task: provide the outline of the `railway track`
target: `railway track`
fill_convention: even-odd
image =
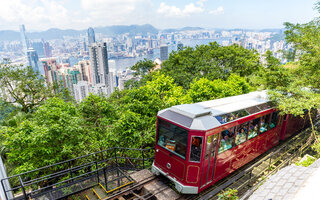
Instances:
[[[81,195],[81,199],[92,200],[131,200],[135,199],[136,200],[140,199],[143,200],[152,199],[156,200],[157,198],[155,196],[165,190],[168,189],[169,180],[164,178],[165,177],[157,177],[153,175],[148,177],[147,177],[142,181],[137,183],[133,181],[125,184],[119,187],[112,190],[108,191],[100,184],[86,192],[85,194]],[[155,180],[160,181],[164,184],[162,186],[157,188],[156,192],[150,192],[143,187]]]
[[[219,181],[213,186],[197,195],[180,195],[179,200],[197,200],[218,199],[218,195],[222,190],[226,190],[230,188],[238,190],[238,195],[241,199],[245,199],[250,196],[257,187],[269,176],[275,173],[282,168],[292,163],[292,161],[303,153],[309,147],[312,142],[309,136],[310,129],[307,129],[274,147],[241,168],[229,176]],[[160,188],[155,192],[151,193],[143,190],[143,186],[157,179],[161,179],[161,177],[150,177],[139,183],[129,186],[122,190],[109,195],[104,198],[100,198],[100,200],[119,199],[123,200],[126,199],[156,199],[154,196],[167,188]],[[168,184],[168,180],[162,177],[162,181]],[[317,126],[319,126],[318,122]]]
[[[104,186],[100,183],[96,186],[87,191],[82,195],[81,194],[81,199],[92,200],[101,200],[122,199],[136,199],[131,197],[142,197],[141,194],[142,187],[146,184],[156,179],[156,177],[152,176],[150,176],[143,181],[139,183],[136,183],[133,181],[128,182],[122,185],[111,190],[106,190]]]
[[[213,186],[197,195],[182,195],[178,198],[181,200],[197,200],[218,199],[218,195],[221,191],[230,188],[238,190],[238,196],[243,199],[246,199],[267,177],[276,172],[283,167],[292,163],[295,158],[303,153],[312,142],[309,137],[309,134],[305,134],[311,130],[307,129],[299,134],[284,142],[283,142],[269,150],[265,153],[244,166],[229,176],[219,181]],[[168,184],[169,180],[158,177],[151,176],[139,183],[129,185],[118,191],[114,191],[104,198],[90,199],[88,200],[106,200],[117,199],[121,200],[138,199],[156,199],[155,195],[166,189],[166,187],[160,188],[155,192],[146,192],[143,188],[145,185],[157,179],[164,179],[162,181]]]

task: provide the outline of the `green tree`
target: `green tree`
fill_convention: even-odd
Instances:
[[[18,167],[14,171],[14,173],[19,173],[45,166],[76,157],[90,152],[90,149],[86,145],[87,136],[82,126],[83,121],[77,108],[74,104],[62,100],[58,98],[51,98],[38,108],[31,119],[25,120],[16,127],[8,127],[0,130],[4,132],[5,140],[4,144],[8,151],[7,155],[9,163],[13,164]]]
[[[299,66],[296,73],[298,78],[303,81],[305,85],[310,86],[314,88],[320,89],[320,84],[319,80],[320,76],[320,39],[319,41],[320,33],[320,18],[318,17],[313,20],[307,23],[303,24],[295,24],[287,22],[285,24],[286,32],[285,30],[286,38],[287,42],[292,44],[296,50],[299,60],[298,62]],[[320,2],[316,2],[316,9],[320,12],[319,6]]]
[[[125,82],[125,88],[128,89],[137,88],[141,86],[146,84],[146,81],[151,80],[151,75],[150,74],[152,70],[155,66],[154,62],[152,60],[144,59],[139,61],[129,69],[136,71],[133,74],[135,78],[129,80]]]
[[[272,52],[269,49],[264,55],[266,62],[265,66],[255,73],[249,78],[250,82],[253,86],[257,87],[260,89],[279,89],[284,88],[291,84],[293,80],[292,73],[293,75],[293,70],[290,71],[289,69],[281,65],[280,60],[274,57]]]
[[[320,73],[320,43],[319,39],[320,35],[320,22],[319,18],[317,18],[305,24],[294,24],[287,22],[285,24],[286,31],[285,32],[287,42],[292,44],[297,51],[300,52],[299,59],[295,64],[294,75],[291,82],[285,87],[281,88],[281,90],[271,92],[271,96],[279,105],[280,110],[284,113],[289,113],[299,115],[303,115],[304,109],[308,109],[310,120],[312,119],[310,113],[312,108],[320,108],[319,99],[319,94],[313,89],[320,89],[319,75]],[[319,10],[320,1],[318,2],[315,7]]]
[[[156,116],[158,111],[174,105],[191,102],[184,90],[181,86],[177,86],[172,78],[156,71],[153,75],[151,80],[146,82],[146,84],[138,88],[136,88],[129,90],[117,91],[107,100],[118,109],[117,110],[119,118],[110,126],[108,140],[112,142],[112,144],[116,146],[123,145],[140,148],[149,146],[153,146],[156,123]]]
[[[280,91],[269,91],[270,97],[278,106],[279,110],[284,114],[288,114],[288,113],[299,116],[303,116],[304,115],[306,110],[308,111],[307,113],[309,121],[311,122],[311,129],[312,127],[311,137],[316,138],[316,129],[315,129],[312,117],[312,113],[313,109],[319,109],[320,107],[320,94],[316,92],[309,89],[300,87],[299,82],[296,86],[296,84],[292,84],[288,87]]]
[[[144,76],[152,70],[155,66],[155,65],[152,60],[144,59],[139,61],[136,64],[131,67],[131,71],[132,70],[136,71],[134,73],[135,76],[139,76],[143,77]]]
[[[83,125],[85,130],[89,137],[87,145],[91,145],[90,146],[91,151],[100,151],[107,148],[113,147],[109,141],[109,134],[108,133],[110,129],[119,117],[117,111],[110,102],[108,102],[106,98],[96,95],[91,94],[83,100],[79,105],[79,110],[83,119],[84,123]]]
[[[40,77],[38,73],[33,71],[32,67],[13,66],[7,65],[2,65],[0,68],[0,87],[4,90],[4,94],[6,94],[9,96],[3,100],[13,104],[19,104],[23,112],[29,112],[34,110],[34,108],[42,104],[48,97],[53,96],[52,90],[45,85],[44,79]],[[11,99],[8,101],[6,100]]]
[[[205,78],[201,78],[198,80],[194,80],[192,84],[191,82],[190,88],[187,93],[187,94],[192,100],[192,102],[198,102],[216,99],[231,96],[243,94],[250,92],[251,88],[249,84],[245,79],[245,78],[238,76],[240,75],[231,74],[226,81],[219,79],[218,79],[211,81]]]
[[[161,72],[173,78],[175,82],[180,86],[182,86],[186,89],[189,88],[191,82],[196,78],[208,78],[209,80],[218,79],[226,79],[230,74],[234,73],[240,75],[241,77],[248,76],[259,69],[261,66],[259,60],[259,55],[256,51],[249,50],[237,45],[226,46],[226,47],[221,46],[215,42],[205,45],[196,46],[195,48],[187,47],[182,50],[170,53],[169,59],[163,62],[163,66]]]
[[[0,99],[0,125],[4,120],[4,119],[8,117],[10,114],[12,112],[17,109],[13,104],[9,103],[6,102]]]

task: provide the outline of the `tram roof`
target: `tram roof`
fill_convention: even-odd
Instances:
[[[257,91],[246,94],[213,100],[191,104],[186,104],[174,106],[158,112],[158,116],[162,117],[169,120],[181,125],[187,128],[195,130],[208,130],[220,126],[225,123],[222,119],[226,117],[227,115],[234,118],[239,118],[259,112],[263,110],[271,108],[270,102],[267,96],[267,91]]]

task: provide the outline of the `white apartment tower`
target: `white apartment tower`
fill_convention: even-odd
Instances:
[[[108,63],[107,46],[105,42],[100,42],[102,43],[94,43],[89,46],[90,63],[91,67],[91,79],[93,88],[97,89],[97,90],[99,94],[103,93],[107,95],[110,95],[109,90],[109,70]]]

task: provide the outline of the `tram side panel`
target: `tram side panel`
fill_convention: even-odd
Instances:
[[[293,135],[294,135],[299,132],[309,124],[309,121],[306,116],[304,117],[296,116],[289,114],[288,114],[284,116],[283,121],[281,133],[280,138],[281,140],[285,140]]]
[[[272,119],[273,111],[268,111],[261,115],[258,115],[258,117],[252,117],[250,121],[245,121],[241,124],[242,123],[235,123],[239,125],[233,130],[239,132],[243,124],[246,124],[245,127],[250,127],[250,125],[258,124],[259,129],[258,133],[247,132],[247,139],[242,143],[237,140],[237,134],[233,147],[228,148],[228,146],[226,151],[223,147],[223,131],[220,136],[219,151],[216,161],[216,166],[214,182],[215,182],[227,176],[231,173],[265,152],[266,151],[279,143],[279,132],[281,128],[281,123],[278,122],[276,113],[273,121]],[[262,119],[266,118],[268,123],[267,128],[263,129]],[[269,118],[265,117],[269,115]],[[228,130],[230,131],[230,127]]]

